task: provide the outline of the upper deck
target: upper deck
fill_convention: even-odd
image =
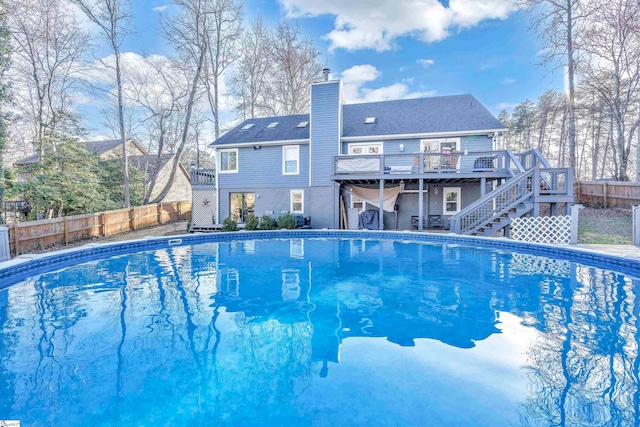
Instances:
[[[338,181],[393,179],[466,180],[494,179],[509,178],[518,172],[520,164],[512,152],[505,150],[499,151],[489,151],[438,153],[418,153],[396,154],[335,156],[332,179]]]

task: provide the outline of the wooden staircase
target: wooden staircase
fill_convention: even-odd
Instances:
[[[513,219],[522,217],[526,215],[538,215],[540,203],[569,203],[573,202],[572,170],[567,168],[552,168],[538,150],[533,150],[513,157],[517,167],[511,178],[491,192],[459,212],[451,218],[451,231],[455,233],[478,236],[493,236],[511,223]],[[520,160],[514,158],[519,156]]]

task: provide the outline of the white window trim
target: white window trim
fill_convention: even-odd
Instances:
[[[218,164],[219,167],[215,168],[217,169],[219,174],[227,174],[238,173],[239,167],[239,150],[236,148],[232,149],[219,149],[217,158]],[[224,170],[223,171],[222,166],[221,158],[223,153],[227,152],[225,153],[235,152],[236,156],[236,168],[233,170]]]
[[[435,138],[431,139],[420,139],[420,146],[421,152],[425,152],[425,147],[427,144],[438,143],[439,148],[438,152],[442,153],[442,149],[440,144],[445,143],[450,143],[455,142],[455,150],[451,151],[461,151],[460,142],[460,138]]]
[[[304,190],[300,189],[293,189],[291,190],[290,191],[290,213],[293,214],[304,214]],[[293,207],[294,199],[293,200],[294,193],[301,193],[302,197],[301,204],[301,210],[299,211],[294,211]]]
[[[283,145],[282,148],[282,175],[299,175],[300,171],[300,145]],[[286,158],[285,154],[286,150],[291,148],[295,148],[297,153],[296,164],[296,172],[286,172]]]
[[[370,154],[366,153],[357,155],[377,155],[384,154],[384,146],[383,142],[367,142],[365,143],[349,143],[348,146],[348,151],[349,155],[355,155],[353,154],[352,153],[352,148],[358,147],[362,147],[377,146],[381,149],[379,154]]]
[[[443,190],[443,215],[454,215],[461,211],[461,187],[444,187]],[[457,200],[457,208],[455,212],[448,212],[446,211],[446,207],[447,203],[446,196],[448,192],[457,192],[458,195]]]

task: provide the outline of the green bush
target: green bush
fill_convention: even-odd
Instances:
[[[295,217],[291,214],[285,214],[280,216],[278,220],[278,224],[280,228],[290,229],[294,229],[297,228],[297,223]]]
[[[256,217],[255,215],[251,214],[246,217],[244,224],[244,229],[247,230],[257,230],[259,225],[259,221]]]
[[[231,218],[226,218],[223,222],[222,227],[222,231],[238,231],[237,222]]]
[[[261,230],[273,230],[277,229],[276,220],[267,214],[264,214],[261,218],[259,223],[259,227],[257,227]]]

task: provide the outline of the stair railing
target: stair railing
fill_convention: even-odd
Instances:
[[[467,207],[452,217],[450,221],[450,228],[452,232],[460,234],[466,234],[472,232],[496,218],[539,192],[540,182],[539,169],[531,169],[516,176]]]

